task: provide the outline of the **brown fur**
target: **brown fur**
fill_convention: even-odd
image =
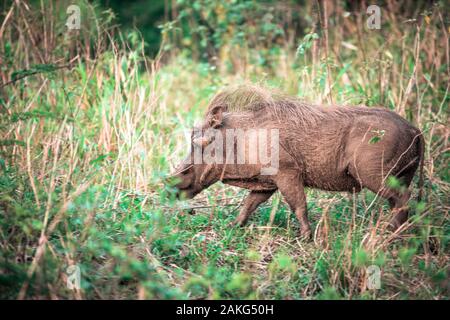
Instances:
[[[388,200],[395,214],[391,222],[391,228],[396,229],[408,218],[408,211],[405,205],[409,198],[409,191],[400,192],[386,187],[387,176],[394,176],[401,180],[405,187],[409,186],[417,168],[423,157],[424,144],[421,132],[398,115],[386,109],[361,106],[324,106],[307,104],[295,98],[254,86],[241,86],[224,91],[215,96],[209,105],[202,130],[212,127],[222,130],[229,128],[257,128],[278,129],[280,133],[280,142],[279,169],[277,174],[270,176],[264,176],[260,174],[261,165],[240,164],[210,165],[203,164],[189,165],[181,165],[179,171],[175,176],[181,181],[177,186],[181,192],[190,198],[217,181],[251,190],[235,223],[243,224],[258,205],[267,200],[275,191],[279,190],[300,221],[302,235],[310,236],[311,232],[307,216],[304,186],[323,190],[352,192],[367,188]],[[374,143],[374,136],[379,136],[380,140]]]

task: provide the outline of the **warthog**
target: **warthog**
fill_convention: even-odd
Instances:
[[[393,112],[385,109],[362,106],[331,106],[311,105],[291,97],[254,86],[242,86],[219,93],[211,101],[203,123],[191,136],[191,152],[172,176],[175,180],[178,193],[189,199],[218,181],[250,190],[235,221],[239,225],[244,225],[251,213],[262,203],[268,199],[278,189],[300,222],[301,236],[311,237],[311,230],[307,215],[307,208],[304,188],[307,187],[330,191],[358,192],[363,188],[367,188],[388,200],[393,212],[390,227],[395,230],[408,219],[407,202],[410,196],[408,188],[420,163],[419,190],[422,190],[424,140],[421,131]],[[227,136],[226,131],[230,129],[240,129],[244,132],[253,128],[279,131],[278,146],[263,146],[270,153],[277,147],[278,169],[269,174],[262,174],[261,170],[266,164],[246,162],[242,164],[235,160],[242,153],[249,153],[249,147],[258,143],[255,137],[246,136],[244,146],[237,150],[238,135]],[[202,163],[193,160],[195,152],[203,155],[212,146],[221,150],[233,150],[232,161]],[[392,188],[386,182],[391,175],[401,181],[403,188]],[[212,128],[223,135],[224,139],[213,139],[207,134]],[[233,149],[224,148],[228,143]]]

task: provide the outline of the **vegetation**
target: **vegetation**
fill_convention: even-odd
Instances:
[[[132,29],[132,21],[122,30],[108,4],[78,1],[81,9],[81,30],[68,30],[66,25],[68,1],[5,1],[1,8],[0,39],[0,227],[0,298],[53,299],[221,299],[449,299],[449,139],[448,116],[450,72],[448,2],[442,1],[430,6],[427,1],[381,1],[381,29],[368,29],[366,7],[344,1],[330,2],[226,0],[166,1],[166,15],[151,21],[152,29],[158,21],[161,38],[158,52],[145,42],[148,30]],[[185,143],[181,133],[201,118],[210,98],[226,85],[249,82],[262,84],[316,103],[381,105],[394,110],[423,130],[426,141],[424,202],[417,203],[417,176],[413,183],[412,216],[398,237],[384,230],[390,215],[387,204],[367,190],[353,195],[308,190],[308,208],[314,230],[314,242],[297,239],[298,223],[278,193],[259,209],[245,228],[229,228],[247,191],[218,184],[188,202],[177,202],[168,195],[168,187],[161,182],[181,157]],[[77,264],[81,273],[81,289],[67,288],[67,267]],[[367,268],[373,264],[381,269],[381,288],[368,289]],[[196,209],[196,215],[187,215],[187,207]]]

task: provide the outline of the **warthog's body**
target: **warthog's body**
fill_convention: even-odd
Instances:
[[[332,191],[358,191],[365,187],[389,200],[391,207],[397,209],[391,224],[395,228],[401,225],[407,218],[407,210],[404,206],[409,198],[409,192],[390,189],[385,186],[388,175],[396,177],[407,187],[410,183],[423,156],[423,139],[420,131],[398,115],[385,109],[359,106],[315,106],[303,103],[294,98],[271,94],[263,89],[245,87],[217,95],[210,104],[202,130],[213,128],[224,131],[229,128],[249,129],[254,128],[279,129],[279,169],[274,175],[261,175],[261,164],[183,164],[175,175],[182,181],[176,186],[190,198],[217,181],[252,190],[245,201],[236,222],[242,225],[258,205],[267,200],[278,189],[300,221],[303,234],[310,235],[310,228],[307,217],[304,187],[309,187]],[[211,142],[195,136],[193,142],[204,146]]]

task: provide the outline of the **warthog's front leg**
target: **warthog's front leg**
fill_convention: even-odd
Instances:
[[[289,172],[279,174],[276,180],[276,184],[279,190],[292,210],[296,215],[300,223],[301,231],[301,237],[310,239],[312,234],[310,225],[308,220],[307,213],[307,206],[303,183],[302,182],[298,171],[287,171]]]
[[[251,213],[254,212],[259,205],[269,199],[271,195],[276,191],[274,190],[267,191],[251,191],[244,201],[243,206],[238,216],[233,224],[236,225],[243,226],[247,221]]]

